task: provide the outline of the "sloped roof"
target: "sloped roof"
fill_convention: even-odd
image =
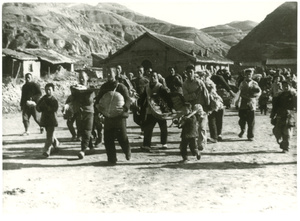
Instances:
[[[296,65],[297,63],[297,59],[267,59],[266,61],[266,65]]]
[[[214,53],[210,51],[208,56],[202,56],[198,55],[198,54],[200,50],[202,51],[202,55],[204,55],[206,49],[196,44],[192,41],[185,40],[169,36],[153,33],[152,33],[147,32],[142,35],[125,46],[109,57],[107,59],[113,58],[124,51],[128,48],[129,48],[141,39],[147,36],[159,42],[168,46],[181,53],[185,54],[185,55],[195,59],[196,62],[201,62],[219,64],[233,64],[234,62],[228,59]],[[192,49],[195,53],[195,57],[191,53]]]
[[[50,49],[49,50],[38,48],[40,49],[24,49],[24,52],[38,57],[40,59],[48,62],[52,64],[70,63],[74,63],[75,62],[71,59],[62,55],[55,51]]]
[[[37,60],[39,59],[35,56],[34,56],[21,52],[6,48],[2,49],[2,54],[5,55],[15,58],[19,60]]]
[[[202,55],[204,55],[207,49],[203,48],[203,47],[196,44],[192,41],[185,40],[169,36],[157,34],[151,33],[153,34],[149,34],[175,49],[185,53],[191,56],[191,51],[194,51],[195,55],[196,58],[198,62],[213,63],[220,63],[233,64],[233,61],[230,60],[221,56],[210,51],[208,56],[201,56],[198,54],[200,50],[202,51]]]
[[[97,57],[99,59],[104,59],[108,57],[108,55],[107,54],[99,53],[91,53],[92,57]]]

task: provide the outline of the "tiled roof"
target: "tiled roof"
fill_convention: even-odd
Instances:
[[[44,60],[48,62],[54,64],[69,63],[73,63],[75,62],[71,59],[62,55],[55,51],[50,49],[51,50],[41,49],[24,49],[24,53],[25,52],[32,55],[37,56],[39,59]]]
[[[37,60],[39,59],[35,56],[34,56],[21,52],[6,48],[2,49],[2,55],[7,55],[20,60]]]

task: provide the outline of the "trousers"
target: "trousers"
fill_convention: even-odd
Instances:
[[[152,114],[148,114],[146,120],[143,125],[144,133],[143,147],[144,146],[151,147],[151,142],[152,138],[153,130],[156,124],[157,122],[158,124],[161,132],[160,136],[161,142],[162,145],[167,144],[167,139],[168,133],[167,126],[167,122],[168,121],[155,118]]]
[[[55,128],[56,127],[50,126],[47,127],[45,127],[46,133],[46,139],[44,147],[44,152],[47,152],[50,156],[50,150],[52,144],[54,146],[55,141],[57,144],[58,142],[58,141],[56,137],[54,132]]]
[[[221,109],[217,111],[214,111],[210,114],[208,116],[208,123],[209,127],[210,135],[211,138],[215,139],[219,138],[217,137],[222,134],[223,119],[224,113],[224,109]]]
[[[180,153],[183,159],[186,160],[187,160],[187,154],[188,156],[187,149],[188,145],[193,156],[197,155],[198,153],[197,141],[196,138],[182,138],[181,142],[180,143]]]
[[[247,132],[247,138],[253,138],[254,136],[255,117],[255,112],[254,110],[246,109],[243,109],[239,110],[239,118],[240,118],[238,123],[239,123],[240,128],[242,132],[245,132],[246,125],[246,123],[248,127]]]
[[[92,135],[91,137],[93,127],[94,115],[94,113],[90,112],[81,112],[80,115],[80,127],[81,145],[81,150],[84,151],[88,148],[91,147],[92,147]]]
[[[41,115],[42,114],[38,112],[35,107],[29,107],[25,105],[23,108],[22,112],[22,116],[23,124],[26,132],[28,129],[30,124],[30,120],[29,122],[31,116],[32,116],[37,124],[40,125]]]
[[[75,136],[81,134],[80,127],[80,115],[79,113],[75,113],[71,118],[67,119],[67,126],[72,136],[73,137],[77,137]],[[75,122],[77,130],[77,134],[74,127],[74,122]]]
[[[118,123],[114,124],[115,119],[106,118],[104,124],[104,145],[106,150],[107,156],[108,161],[112,163],[116,163],[117,161],[116,148],[115,143],[115,139],[116,137],[121,147],[123,152],[125,155],[129,155],[131,153],[131,149],[129,143],[126,126],[126,118],[121,118],[117,119]]]

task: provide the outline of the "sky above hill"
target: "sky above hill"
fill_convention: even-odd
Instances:
[[[199,28],[199,29],[211,26],[225,24],[234,21],[241,21],[250,20],[259,23],[264,20],[266,16],[275,10],[279,6],[284,3],[283,1],[273,0],[241,0],[237,1],[221,0],[149,0],[92,0],[88,1],[80,0],[66,0],[52,1],[47,0],[46,2],[66,2],[83,3],[92,5],[96,5],[100,2],[114,2],[123,5],[132,10],[141,14],[171,23],[177,25]],[[19,1],[22,2],[40,2],[42,1],[27,0]],[[4,2],[10,2],[13,0],[7,0]]]
[[[259,23],[264,20],[266,16],[275,10],[279,6],[284,3],[283,1],[265,0],[256,1],[256,0],[247,1],[241,0],[237,1],[217,0],[157,0],[121,0],[107,1],[104,2],[114,2],[119,3],[134,11],[151,17],[178,25],[187,26],[198,28],[203,28],[228,23],[234,21],[241,21],[250,20]],[[90,4],[95,4],[102,1],[92,0],[94,1],[89,1]]]

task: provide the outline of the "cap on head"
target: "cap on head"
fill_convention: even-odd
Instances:
[[[249,69],[245,69],[244,72],[245,73],[252,73],[253,75],[253,69],[251,68],[247,68]]]

